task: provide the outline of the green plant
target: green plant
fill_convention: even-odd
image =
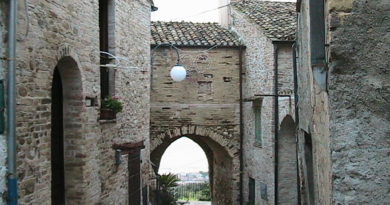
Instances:
[[[244,204],[246,205],[254,205],[254,202],[253,201],[249,201]]]
[[[201,187],[199,199],[199,201],[211,201],[210,185],[208,182],[206,182],[202,184]]]
[[[177,200],[177,198],[175,194],[175,189],[178,185],[178,183],[180,180],[177,175],[171,174],[173,173],[167,173],[169,174],[164,174],[159,177],[159,181],[161,189],[161,193],[160,193],[162,205],[175,205]]]
[[[104,99],[102,102],[102,108],[113,110],[116,113],[121,112],[123,108],[123,106],[122,102],[119,101],[120,98],[116,96],[112,96],[114,97],[109,97]]]

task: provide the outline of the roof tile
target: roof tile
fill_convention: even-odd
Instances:
[[[297,25],[296,12],[296,6],[295,2],[285,2],[263,1],[245,1],[233,3],[233,7],[239,11],[243,13],[248,17],[250,21],[257,24],[263,29],[266,36],[273,40],[289,41],[295,39],[295,34]]]
[[[151,31],[152,35],[151,44],[156,45],[164,43],[169,43],[178,46],[184,45],[187,46],[214,46],[216,45],[234,47],[240,46],[242,45],[237,38],[232,32],[216,23],[208,23],[180,22],[167,22],[157,21],[151,23]]]

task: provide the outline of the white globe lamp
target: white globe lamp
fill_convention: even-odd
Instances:
[[[178,82],[182,81],[186,78],[186,74],[187,74],[185,69],[182,65],[178,64],[176,65],[171,69],[170,74],[171,78],[175,81]]]

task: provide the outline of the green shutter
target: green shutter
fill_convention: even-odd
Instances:
[[[261,117],[261,107],[259,106],[257,107],[255,107],[255,143],[259,145],[263,144],[262,143],[262,134]]]

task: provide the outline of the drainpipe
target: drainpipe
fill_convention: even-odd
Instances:
[[[243,64],[242,59],[243,53],[243,49],[244,48],[240,47],[239,52],[239,76],[240,96],[240,205],[243,205],[244,200],[243,199],[243,154],[243,109],[243,84],[242,86],[243,81],[242,77],[243,71]]]
[[[293,45],[293,65],[294,85],[294,97],[295,113],[295,117],[296,127],[299,127],[299,116],[298,97],[298,85],[297,66],[297,45],[295,42]],[[297,131],[296,133],[296,162],[297,182],[297,191],[298,197],[297,195],[298,203],[299,204],[301,204],[300,176],[299,169],[299,160],[298,162],[299,156],[298,148],[299,146],[299,139]]]
[[[18,194],[17,191],[17,184],[16,161],[16,92],[15,94],[16,88],[15,66],[16,60],[16,35],[17,13],[17,0],[10,0],[9,7],[9,13],[8,36],[8,64],[7,87],[7,127],[8,153],[7,157],[8,161],[8,200],[8,205],[17,205]]]
[[[4,115],[5,105],[4,99],[5,101],[4,86],[4,81],[2,78],[0,81],[0,135],[3,135],[5,130],[5,119]],[[4,71],[0,69],[0,72]]]
[[[279,118],[279,112],[278,91],[278,52],[279,48],[278,44],[273,44],[274,46],[274,96],[275,94],[274,101],[274,118],[275,116],[274,123],[274,138],[275,142],[274,147],[275,158],[274,164],[275,162],[274,173],[274,177],[275,197],[275,205],[278,204],[278,160],[279,162],[278,155],[278,138],[279,132],[278,134]]]

